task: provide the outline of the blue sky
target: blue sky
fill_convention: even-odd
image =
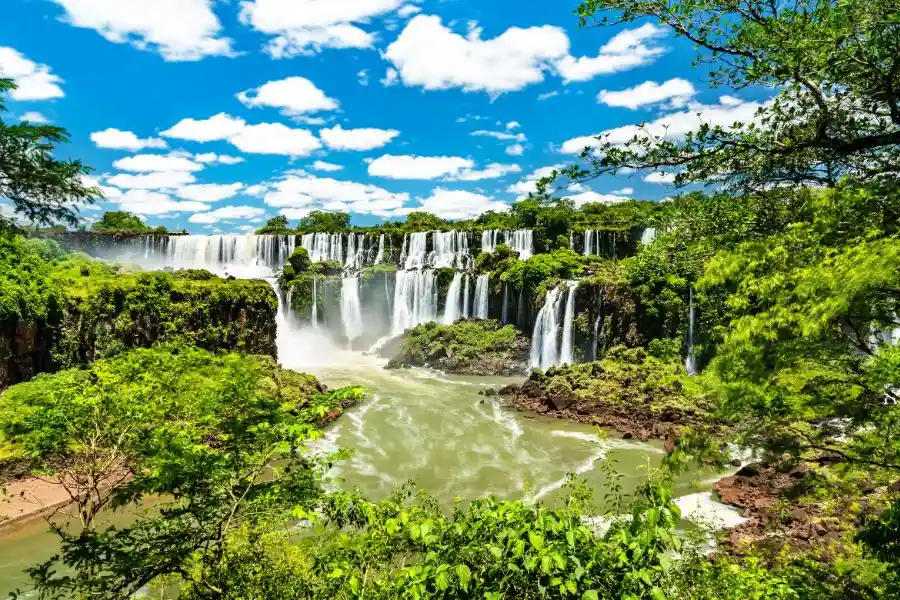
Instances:
[[[91,182],[103,187],[107,200],[82,215],[95,220],[102,210],[131,210],[151,224],[200,233],[249,231],[271,216],[284,213],[293,221],[316,209],[351,212],[354,224],[372,224],[423,209],[453,220],[504,207],[533,188],[534,179],[554,166],[568,164],[601,131],[622,142],[632,136],[641,122],[652,132],[675,138],[704,121],[726,124],[750,117],[764,98],[758,94],[710,89],[703,71],[692,67],[693,47],[649,22],[597,29],[577,29],[576,2],[417,0],[6,0],[0,26],[0,72],[20,84],[4,118],[48,121],[68,128],[73,142],[60,152],[95,167]],[[567,191],[579,203],[633,198],[659,200],[673,193],[665,173],[631,173],[604,178]]]

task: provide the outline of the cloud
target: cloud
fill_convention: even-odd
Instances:
[[[196,182],[196,177],[188,171],[176,171],[174,172],[156,172],[136,175],[124,173],[115,175],[106,179],[107,183],[118,188],[131,189],[176,189]]]
[[[291,175],[273,183],[270,190],[263,199],[267,205],[280,208],[323,209],[332,211],[366,213],[381,216],[390,216],[410,199],[408,193],[394,193],[374,185],[319,177],[308,175],[303,176]]]
[[[510,121],[505,126],[507,130],[511,130],[521,128],[521,124],[517,121]]]
[[[616,190],[612,190],[611,194],[616,195],[630,195],[634,194],[634,188],[630,187],[627,187]]]
[[[266,107],[278,108],[285,116],[293,116],[338,109],[339,105],[337,101],[329,97],[311,81],[303,77],[296,76],[268,82],[259,87],[242,91],[236,95],[237,99],[246,106],[251,108]]]
[[[181,212],[200,212],[209,210],[209,206],[200,202],[175,200],[168,195],[160,192],[135,189],[126,192],[112,202],[120,205],[121,209],[130,212],[140,215],[160,215]]]
[[[320,161],[315,161],[311,167],[312,169],[320,171],[329,172],[339,171],[343,169],[343,166],[319,160]]]
[[[12,79],[18,87],[11,92],[11,97],[15,100],[27,101],[32,100],[44,100],[64,97],[64,93],[60,85],[63,81],[60,77],[52,73],[50,67],[46,65],[35,63],[13,48],[0,46],[0,77]]]
[[[120,159],[114,162],[113,166],[121,170],[136,172],[172,172],[179,171],[192,172],[204,169],[203,165],[178,155],[161,155],[142,154]]]
[[[570,139],[562,144],[561,149],[562,153],[578,154],[586,147],[596,147],[607,141],[613,144],[621,145],[626,143],[636,136],[650,135],[671,140],[683,139],[686,134],[695,130],[703,123],[713,126],[728,126],[736,122],[748,123],[754,121],[757,110],[766,106],[766,103],[744,102],[728,96],[722,96],[718,105],[691,104],[684,110],[668,114],[644,125],[627,125],[604,131],[594,136],[587,136]]]
[[[545,177],[552,175],[553,171],[558,171],[566,166],[562,164],[557,164],[537,169],[524,179],[506,188],[508,192],[516,194],[521,197],[527,196],[530,193],[536,193],[537,189],[537,182]]]
[[[360,85],[365,86],[369,86],[369,73],[368,69],[361,69],[357,74],[357,78]]]
[[[46,124],[51,121],[41,113],[34,111],[30,111],[21,115],[20,120],[35,124]]]
[[[241,157],[236,157],[228,155],[221,155],[214,153],[202,153],[193,155],[193,159],[198,162],[206,164],[210,164],[214,163],[228,165],[239,164],[245,162],[245,159]]]
[[[139,49],[157,52],[167,61],[196,61],[208,56],[235,56],[230,39],[220,36],[222,27],[213,9],[213,0],[98,0],[52,0],[66,11],[65,20],[73,26],[95,30],[108,41],[115,43],[128,43]]]
[[[446,180],[459,181],[479,181],[487,179],[494,179],[503,177],[509,174],[521,172],[521,167],[515,164],[490,163],[483,170],[469,169],[465,170],[457,175],[450,176]]]
[[[391,87],[395,85],[399,82],[399,74],[397,70],[392,68],[388,68],[384,78],[379,81],[385,87]]]
[[[197,120],[190,118],[183,119],[169,129],[161,133],[162,136],[167,137],[199,142],[207,142],[228,139],[240,133],[247,124],[244,120],[224,113],[220,113],[204,120]]]
[[[442,188],[436,188],[430,197],[420,200],[420,205],[415,209],[431,213],[445,219],[452,219],[457,220],[473,218],[487,211],[508,211],[509,205],[484,195],[472,192],[460,190],[450,190]]]
[[[179,188],[175,193],[181,199],[207,203],[221,201],[233,197],[239,193],[244,187],[242,183],[235,183],[231,184],[203,184],[189,185]]]
[[[370,176],[382,177],[394,179],[429,180],[444,176],[457,174],[464,170],[473,168],[475,163],[470,159],[460,157],[440,156],[434,157],[384,155],[369,163],[368,172]]]
[[[302,157],[308,155],[322,146],[320,141],[309,131],[304,129],[293,129],[279,123],[265,123],[244,127],[239,133],[230,138],[230,142],[241,151],[249,153],[264,154],[273,154]]]
[[[505,150],[506,154],[512,156],[521,156],[524,152],[524,147],[520,144],[515,144],[508,146]]]
[[[597,57],[579,57],[565,56],[556,66],[565,83],[589,80],[600,74],[610,74],[627,70],[654,62],[660,56],[666,52],[665,48],[652,45],[653,41],[666,34],[666,28],[649,23],[637,28],[619,32],[602,47]]]
[[[344,129],[339,125],[332,128],[320,130],[319,134],[322,140],[329,148],[337,150],[348,150],[365,151],[384,146],[399,135],[399,131],[391,129],[387,130],[372,128]]]
[[[470,133],[471,136],[476,136],[491,137],[503,141],[523,142],[528,140],[525,134],[520,132],[518,133],[501,132],[482,130],[477,130]]]
[[[587,191],[574,195],[567,195],[563,197],[568,198],[574,202],[576,207],[579,208],[589,203],[594,203],[613,204],[629,200],[632,198],[611,194],[602,194],[592,191]]]
[[[670,184],[674,183],[676,176],[674,173],[658,172],[652,172],[644,177],[643,180],[644,182],[657,184]]]
[[[132,151],[137,151],[145,149],[163,149],[168,146],[164,140],[157,138],[151,138],[141,139],[137,135],[130,131],[125,131],[113,128],[108,129],[91,133],[90,138],[98,148],[131,150]]]
[[[311,213],[313,209],[309,208],[285,208],[279,211],[281,215],[293,220],[296,219],[303,219]]]
[[[417,13],[421,12],[421,8],[412,4],[408,4],[401,7],[397,12],[396,15],[402,18],[407,18],[412,16]]]
[[[440,16],[418,15],[409,22],[396,40],[386,48],[384,56],[397,70],[404,84],[408,86],[420,86],[428,90],[443,90],[458,87],[468,92],[483,91],[494,94],[519,90],[528,85],[543,81],[545,72],[552,71],[554,62],[568,55],[569,39],[561,28],[549,26],[509,29],[495,38],[481,40],[481,29],[471,28],[466,38],[441,24]]]
[[[557,96],[560,95],[560,91],[550,91],[552,92],[543,93],[538,95],[538,100],[540,101],[544,101]]]
[[[618,91],[601,90],[598,96],[598,102],[609,106],[629,108],[633,110],[643,106],[656,104],[668,101],[671,106],[678,108],[686,105],[697,92],[691,82],[678,78],[674,78],[659,84],[654,81],[647,81],[634,87]]]
[[[355,24],[368,23],[372,18],[392,12],[403,4],[405,0],[245,0],[241,3],[240,20],[260,32],[274,37],[267,43],[266,50],[273,58],[284,58],[317,52],[324,48],[371,48],[375,37]]]
[[[198,213],[193,215],[189,218],[189,222],[197,224],[212,224],[224,220],[231,220],[240,219],[244,220],[259,217],[265,214],[265,210],[260,208],[248,206],[227,206],[208,212]]]

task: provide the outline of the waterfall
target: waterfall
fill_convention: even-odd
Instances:
[[[463,292],[463,274],[457,271],[448,290],[443,322],[448,325],[456,322],[460,317],[463,300],[462,296]]]
[[[556,365],[558,361],[558,341],[560,324],[559,319],[560,290],[555,287],[547,292],[545,302],[537,317],[532,339],[531,358],[532,367],[545,370],[551,366]]]
[[[594,249],[594,244],[595,234],[600,233],[593,230],[584,230],[584,241],[583,256],[589,256],[595,254]]]
[[[384,260],[385,248],[385,235],[381,234],[379,237],[379,241],[377,254],[374,261],[375,265],[381,264]]]
[[[467,273],[464,278],[463,307],[463,313],[462,317],[465,319],[469,319],[471,315],[471,307],[470,282],[471,278]]]
[[[572,341],[573,335],[574,314],[575,296],[578,285],[578,281],[567,282],[568,290],[563,326],[562,344],[560,352],[560,364],[573,364],[573,345]]]
[[[407,234],[404,234],[401,250],[400,263],[401,266],[405,265],[407,257],[408,239]]]
[[[649,245],[656,239],[657,235],[657,229],[650,227],[643,230],[640,242],[645,246]]]
[[[363,325],[359,287],[359,277],[344,277],[342,281],[341,304],[341,316],[345,334],[348,341],[348,345],[352,348],[352,341],[360,337],[363,331]]]
[[[348,235],[346,259],[344,265],[344,271],[356,271],[357,264],[356,237],[352,234]]]
[[[513,251],[518,253],[521,260],[525,260],[534,255],[533,230],[514,230],[505,232],[505,242]]]
[[[694,344],[694,333],[696,314],[693,299],[693,290],[692,286],[689,290],[688,328],[687,345],[687,355],[685,361],[685,366],[688,374],[692,376],[699,373],[696,363]]]
[[[605,289],[601,286],[599,290],[597,313],[593,328],[593,351],[592,355],[595,362],[598,358],[599,354],[600,336],[600,331],[604,316],[604,297]]]
[[[508,323],[508,282],[504,282],[503,287],[503,303],[501,315],[501,320],[504,325]]]
[[[426,266],[427,254],[427,240],[428,232],[422,233],[414,233],[409,236],[408,247],[403,265],[404,270],[420,269]]]
[[[482,232],[481,243],[481,252],[493,253],[496,249],[499,231],[497,230],[486,230]]]
[[[489,303],[489,275],[479,275],[476,281],[475,296],[475,309],[474,314],[475,318],[484,319],[488,319]]]
[[[318,327],[318,320],[317,297],[317,279],[314,275],[312,282],[312,298],[311,319],[311,323],[313,327]]]
[[[469,259],[468,237],[466,231],[453,231],[444,232],[438,231],[433,232],[433,246],[434,250],[431,257],[430,264],[435,268],[453,268],[462,270],[467,267]]]
[[[574,239],[574,231],[570,231],[569,237],[569,241],[570,249],[574,250],[575,246]]]
[[[398,271],[396,275],[392,324],[392,335],[399,335],[408,329],[421,323],[435,320],[437,311],[438,293],[435,272],[430,270],[415,269]]]
[[[281,269],[296,246],[296,236],[290,235],[187,235],[158,238],[149,235],[144,246],[144,257],[154,268],[169,267],[177,269],[205,269],[220,276],[231,275],[243,278],[268,278]]]

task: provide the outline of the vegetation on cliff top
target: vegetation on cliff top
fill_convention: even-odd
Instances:
[[[516,375],[526,372],[529,345],[528,340],[512,325],[503,326],[495,320],[465,320],[449,325],[441,325],[431,322],[412,328],[399,338],[399,347],[395,351],[396,343],[386,350],[395,352],[387,368],[428,366],[454,374],[477,375]]]
[[[103,217],[92,225],[92,232],[108,234],[112,233],[119,234],[168,234],[166,227],[148,227],[137,215],[124,211],[109,211],[104,213]]]

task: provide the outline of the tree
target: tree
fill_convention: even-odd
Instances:
[[[5,469],[18,473],[23,465],[30,474],[58,481],[71,497],[78,525],[52,525],[63,546],[59,555],[29,571],[42,597],[129,597],[158,577],[175,574],[193,582],[189,568],[198,552],[208,564],[222,556],[226,539],[235,531],[260,524],[281,524],[313,507],[320,496],[317,461],[307,456],[304,442],[318,436],[320,424],[360,397],[356,387],[329,393],[312,377],[279,369],[271,358],[213,354],[194,348],[161,346],[95,362],[89,369],[64,371],[12,387],[0,396],[0,421]],[[137,506],[150,496],[159,499],[154,508],[123,529],[105,525],[96,520],[100,510]]]
[[[77,160],[59,160],[55,156],[58,152],[57,145],[69,142],[69,136],[65,129],[48,125],[37,125],[26,122],[9,125],[0,118],[0,196],[12,200],[13,210],[36,225],[50,225],[61,222],[74,226],[78,223],[79,205],[91,203],[102,195],[99,189],[86,185],[83,178],[92,171]],[[9,79],[0,79],[0,115],[7,110],[4,95],[17,88]],[[13,220],[0,215],[0,232],[7,231],[15,228]]]
[[[102,218],[93,225],[92,229],[100,231],[129,231],[140,232],[152,230],[151,228],[145,225],[141,219],[136,215],[125,211],[114,211],[110,212],[105,212]]]
[[[897,173],[900,162],[900,25],[897,0],[790,0],[786,2],[747,0],[585,0],[577,10],[582,26],[629,23],[647,19],[657,22],[699,47],[696,64],[709,68],[713,86],[738,90],[760,87],[779,92],[750,119],[728,125],[703,123],[682,138],[667,135],[664,127],[647,127],[625,144],[600,137],[596,145],[583,151],[588,167],[573,167],[564,173],[579,181],[628,168],[674,169],[676,185],[715,182],[734,190],[759,190],[774,186],[833,185],[843,176],[852,175],[866,182]]]
[[[280,234],[289,232],[289,225],[287,217],[280,215],[269,219],[265,225],[257,230],[256,234],[262,235],[267,234]]]
[[[430,213],[418,211],[419,212],[412,212],[407,215],[406,224],[408,230],[413,231],[431,230],[441,228],[445,223],[442,219]]]
[[[349,226],[350,218],[349,214],[341,213],[335,213],[323,211],[313,211],[300,221],[299,228],[305,231],[314,232],[339,232],[344,230]]]
[[[307,249],[302,247],[297,247],[288,260],[289,265],[293,267],[295,273],[304,273],[309,271],[312,264]]]

